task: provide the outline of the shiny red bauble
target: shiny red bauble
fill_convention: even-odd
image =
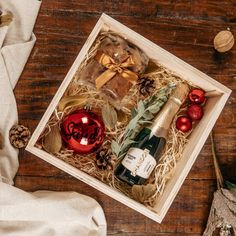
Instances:
[[[176,123],[176,128],[181,131],[185,133],[186,132],[190,131],[192,128],[192,122],[190,118],[186,116],[181,116],[177,118]]]
[[[205,97],[205,92],[203,90],[199,89],[195,89],[191,90],[188,96],[189,96],[189,100],[193,103],[196,104],[200,104],[204,103],[206,98]]]
[[[61,126],[61,131],[62,137],[68,148],[73,150],[77,153],[84,154],[90,153],[96,151],[102,144],[104,140],[105,134],[105,127],[101,119],[94,113],[90,111],[82,110],[78,110],[65,117]]]
[[[200,120],[202,118],[203,114],[203,110],[201,106],[196,104],[193,104],[189,106],[187,110],[187,113],[189,117],[193,120]]]

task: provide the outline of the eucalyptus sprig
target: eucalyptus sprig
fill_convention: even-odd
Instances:
[[[119,158],[123,157],[123,156],[126,152],[130,146],[130,145],[134,143],[134,138],[138,133],[141,130],[142,126],[149,124],[151,121],[156,115],[167,100],[172,91],[176,86],[176,84],[172,83],[170,83],[164,87],[159,90],[156,91],[153,95],[148,98],[144,100],[140,100],[137,105],[137,107],[132,110],[131,113],[132,114],[132,118],[126,128],[123,135],[122,140],[120,143],[114,140],[112,141],[111,146],[113,153]]]

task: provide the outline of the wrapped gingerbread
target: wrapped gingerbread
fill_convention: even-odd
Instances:
[[[95,85],[96,89],[100,90],[112,100],[117,102],[121,101],[123,97],[127,94],[129,90],[137,81],[140,76],[144,72],[147,67],[149,60],[146,54],[137,47],[120,36],[113,33],[107,32],[102,34],[98,48],[97,48],[95,56],[90,59],[85,67],[81,70],[80,75],[80,80],[86,81]]]

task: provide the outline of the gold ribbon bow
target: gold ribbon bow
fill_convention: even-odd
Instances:
[[[128,70],[127,68],[130,66],[135,65],[135,64],[133,60],[130,56],[121,63],[119,64],[114,61],[111,57],[103,53],[98,53],[96,57],[96,58],[98,61],[100,63],[105,67],[108,69],[105,71],[99,76],[95,79],[96,88],[99,89],[105,84],[109,81],[118,73],[125,79],[133,84],[135,83],[138,78],[138,75],[132,71]]]

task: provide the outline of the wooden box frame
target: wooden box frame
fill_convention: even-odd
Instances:
[[[125,26],[103,13],[85,43],[76,59],[65,78],[34,132],[26,148],[26,150],[32,153],[55,166],[113,198],[141,213],[159,223],[162,221],[169,208],[181,186],[197,157],[207,138],[222,110],[231,92],[231,90],[221,84],[183,61]],[[209,98],[205,108],[206,111],[202,119],[194,130],[184,151],[183,155],[177,164],[176,169],[172,177],[168,182],[163,194],[162,194],[154,208],[147,207],[129,198],[123,194],[105,184],[48,153],[34,146],[40,135],[66,89],[84,58],[100,31],[108,28],[118,33],[131,42],[137,45],[151,58],[156,59],[159,63],[183,77],[183,78],[208,91],[215,90],[223,95],[216,97]]]

